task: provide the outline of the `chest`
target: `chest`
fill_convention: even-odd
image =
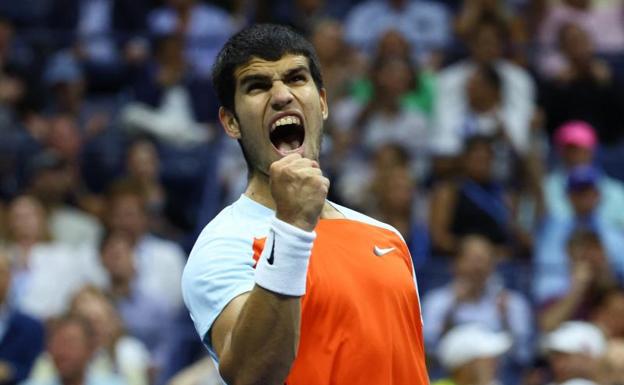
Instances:
[[[377,312],[385,307],[401,306],[401,303],[408,302],[417,297],[409,253],[403,241],[394,232],[372,226],[357,225],[348,221],[332,220],[320,222],[316,230],[317,236],[312,252],[308,271],[307,290],[302,304],[304,314],[321,312],[329,316],[357,317],[370,312]]]

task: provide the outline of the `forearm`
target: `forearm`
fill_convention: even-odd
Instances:
[[[275,293],[256,285],[250,294],[226,344],[220,362],[219,369],[222,376],[230,385],[263,384],[283,384],[295,358],[299,339],[300,313],[301,308],[300,297],[291,297]]]
[[[572,289],[572,291],[565,297],[559,301],[551,305],[540,314],[539,321],[540,326],[543,331],[550,331],[554,329],[563,322],[570,319],[573,315],[581,301],[582,295],[577,289]]]

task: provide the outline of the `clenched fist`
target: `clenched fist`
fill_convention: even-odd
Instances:
[[[312,231],[316,226],[326,199],[330,182],[322,173],[317,162],[303,157],[298,154],[290,154],[271,164],[269,172],[271,193],[276,205],[276,218],[307,231]]]

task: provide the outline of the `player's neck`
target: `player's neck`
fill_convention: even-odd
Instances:
[[[256,202],[273,210],[275,210],[276,206],[271,194],[270,190],[269,179],[267,175],[261,174],[256,172],[251,175],[249,182],[245,191],[245,195]]]

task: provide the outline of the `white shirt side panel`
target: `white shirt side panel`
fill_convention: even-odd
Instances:
[[[206,226],[200,235],[190,255],[182,277],[182,289],[184,301],[189,310],[197,331],[213,355],[207,333],[218,316],[231,300],[240,295],[251,290],[255,283],[254,276],[253,241],[254,237],[266,236],[269,228],[269,221],[256,216],[247,216],[243,214],[244,210],[235,209],[238,202],[223,210],[217,217]]]

